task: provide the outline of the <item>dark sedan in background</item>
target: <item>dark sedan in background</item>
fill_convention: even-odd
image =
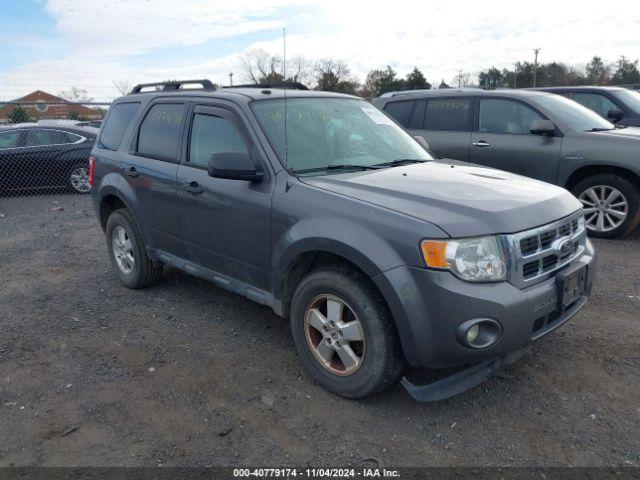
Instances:
[[[512,172],[566,187],[583,203],[588,231],[593,236],[611,238],[630,233],[640,222],[640,128],[619,128],[583,106],[562,96],[539,91],[519,90],[441,89],[434,90],[387,93],[374,100],[374,104],[395,119],[412,133],[425,139],[434,153],[438,156],[470,162]]]
[[[13,127],[0,129],[0,195],[12,192],[65,188],[78,193],[86,193],[90,192],[88,158],[98,132],[94,127],[63,127],[31,125],[25,126],[17,125]]]
[[[596,112],[601,116],[618,125],[625,126],[636,126],[640,127],[640,92],[620,87],[576,86],[571,87],[544,87],[535,90],[545,91],[565,96]]]

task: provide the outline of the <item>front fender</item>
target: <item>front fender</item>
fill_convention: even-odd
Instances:
[[[282,299],[287,274],[291,266],[297,258],[306,253],[315,252],[321,252],[330,253],[344,258],[353,263],[371,278],[386,270],[396,267],[405,263],[390,244],[384,239],[362,225],[336,218],[315,217],[315,218],[299,221],[277,239],[272,252],[272,291],[276,299]]]

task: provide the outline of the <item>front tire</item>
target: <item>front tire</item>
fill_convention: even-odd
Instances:
[[[140,232],[130,212],[125,209],[120,209],[110,215],[107,222],[106,231],[107,245],[112,264],[120,280],[126,287],[134,289],[144,288],[158,281],[161,276],[163,266],[159,263],[154,262],[149,258]]]
[[[587,230],[590,236],[602,238],[615,238],[623,236],[634,230],[640,222],[640,193],[637,187],[626,178],[613,174],[597,174],[579,182],[574,188],[572,192],[583,204]]]
[[[348,398],[362,398],[374,395],[397,383],[405,367],[399,340],[391,315],[384,301],[369,279],[363,275],[346,267],[332,266],[314,271],[304,278],[294,294],[291,306],[291,325],[293,337],[301,360],[312,375],[323,387],[336,394]]]

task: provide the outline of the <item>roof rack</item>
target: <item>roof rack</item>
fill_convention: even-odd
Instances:
[[[246,84],[227,86],[222,87],[225,88],[260,88],[264,89],[279,88],[284,88],[298,90],[309,90],[308,87],[301,83],[297,82],[276,82],[274,83],[266,83]]]
[[[175,80],[153,83],[139,84],[134,87],[129,94],[145,93],[141,89],[152,87],[156,87],[156,90],[165,91],[176,91],[181,89],[184,85],[201,84],[202,90],[209,91],[213,91],[217,89],[210,80],[204,79],[198,80]],[[161,89],[157,87],[162,87]]]

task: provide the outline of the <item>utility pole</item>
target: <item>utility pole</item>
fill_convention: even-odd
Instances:
[[[462,70],[458,70],[458,88],[462,87],[461,86],[461,80]]]
[[[540,50],[540,48],[536,48],[534,49],[535,57],[534,62],[533,81],[533,86],[535,89],[536,85],[537,75],[538,57],[538,54]]]
[[[518,63],[514,64],[514,79],[513,88],[516,89],[517,87],[517,64]]]
[[[229,76],[230,86],[233,86],[233,72],[230,72],[228,76]]]

